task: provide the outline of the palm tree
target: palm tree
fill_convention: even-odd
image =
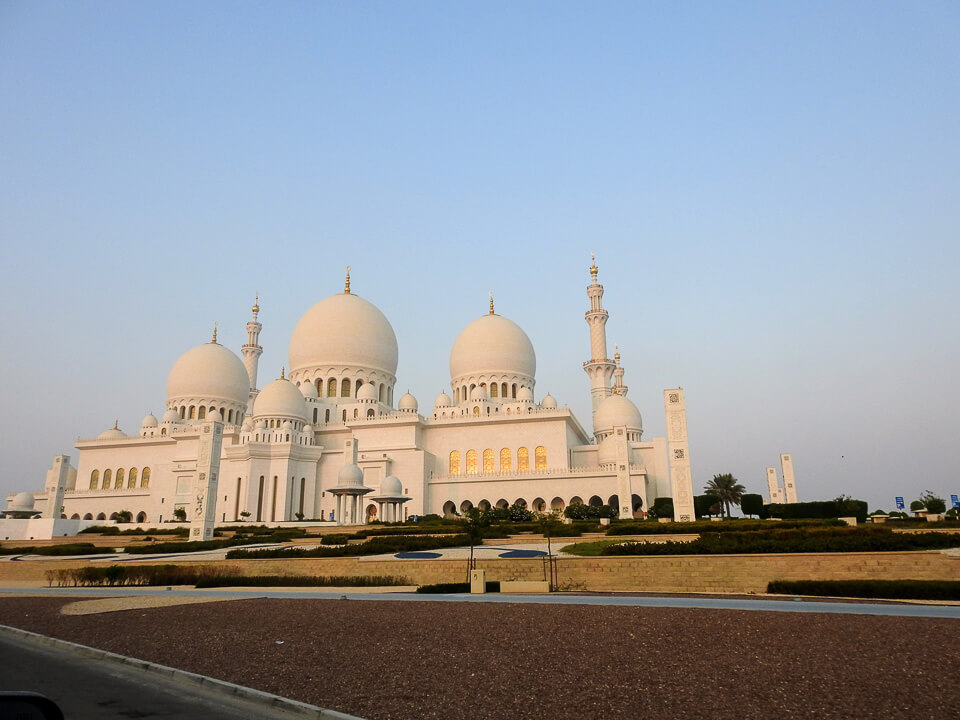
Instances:
[[[730,517],[730,510],[731,506],[739,506],[744,492],[746,488],[731,474],[727,473],[725,474],[715,475],[711,481],[707,483],[704,489],[704,494],[715,496],[718,500],[727,517]]]

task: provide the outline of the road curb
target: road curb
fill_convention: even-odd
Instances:
[[[107,662],[203,687],[209,690],[261,704],[270,708],[282,710],[301,717],[319,720],[365,720],[359,717],[309,704],[214,678],[103,650],[5,625],[0,625],[0,636],[5,636],[36,645],[55,648],[84,657]]]

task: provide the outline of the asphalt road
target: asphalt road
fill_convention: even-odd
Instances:
[[[348,591],[328,592],[299,589],[275,589],[267,588],[198,590],[179,588],[167,590],[159,587],[151,588],[9,588],[0,588],[0,594],[70,596],[87,597],[148,596],[216,597],[222,599],[271,598],[300,599],[342,599],[360,601],[409,601],[592,605],[647,607],[663,607],[815,613],[856,614],[911,617],[960,619],[960,605],[912,604],[905,603],[833,602],[824,600],[754,599],[703,597],[694,596],[680,597],[613,595],[583,595],[559,593],[537,595],[487,594],[352,593]]]
[[[0,689],[34,691],[46,696],[58,704],[67,720],[105,720],[139,718],[176,718],[180,720],[290,720],[299,716],[258,703],[233,697],[186,682],[105,661],[79,656],[69,651],[35,645],[27,641],[0,636]],[[8,716],[0,705],[0,720],[5,720]]]

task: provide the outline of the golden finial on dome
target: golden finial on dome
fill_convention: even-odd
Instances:
[[[258,293],[255,293],[255,302],[253,306],[252,307],[252,313],[257,314],[260,310],[258,302],[259,298]]]
[[[488,297],[490,297],[489,302],[489,314],[491,315],[495,315],[494,306],[493,294],[491,290]]]
[[[591,253],[591,257],[592,263],[590,270],[590,272],[593,278],[596,279],[598,271],[595,260],[595,256],[594,253]]]
[[[212,336],[211,343],[216,344],[217,344],[217,323],[215,320],[214,324]]]
[[[618,365],[619,365],[620,358],[619,347],[617,343],[615,346],[615,353],[614,358]]]
[[[113,429],[118,430],[118,419],[115,420],[115,424],[113,428]]]
[[[346,294],[351,294],[350,283],[350,268],[349,264],[346,268],[345,288],[344,293]]]
[[[285,368],[286,367],[282,366],[280,379],[282,380],[286,379],[285,376]]]

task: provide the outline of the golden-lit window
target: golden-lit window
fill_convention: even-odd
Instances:
[[[112,472],[110,469],[106,469],[103,474],[102,489],[106,490],[110,489],[112,476]]]
[[[466,474],[477,474],[477,450],[468,450],[466,456]]]
[[[547,466],[546,461],[546,450],[544,446],[538,446],[535,450],[535,469],[539,471],[540,470],[545,470]]]
[[[90,486],[89,484],[90,489],[97,489],[99,482],[99,470],[93,470],[90,477]]]
[[[149,487],[150,477],[151,472],[149,467],[145,467],[142,472],[141,477],[141,487],[145,488]]]
[[[337,382],[335,378],[330,378],[327,382],[327,391],[326,395],[329,397],[335,397],[337,388]]]
[[[129,488],[136,488],[137,474],[137,468],[130,468],[128,473],[127,486]]]
[[[507,447],[500,450],[500,472],[508,472],[512,470],[512,464],[511,451]]]
[[[493,382],[490,386],[490,397],[498,397],[499,395],[498,388],[498,384]]]
[[[518,471],[525,471],[529,470],[529,452],[526,447],[522,447],[518,449],[517,458],[518,456]]]
[[[206,409],[204,406],[200,406],[198,410],[198,419],[205,419],[206,413]]]
[[[483,452],[483,473],[492,473],[495,471],[494,462],[494,451],[491,449],[485,449]]]
[[[460,452],[455,450],[450,452],[449,457],[449,474],[452,476],[457,476],[461,474],[460,459]]]
[[[124,470],[121,468],[116,471],[115,488],[119,489],[123,487],[124,474]]]

